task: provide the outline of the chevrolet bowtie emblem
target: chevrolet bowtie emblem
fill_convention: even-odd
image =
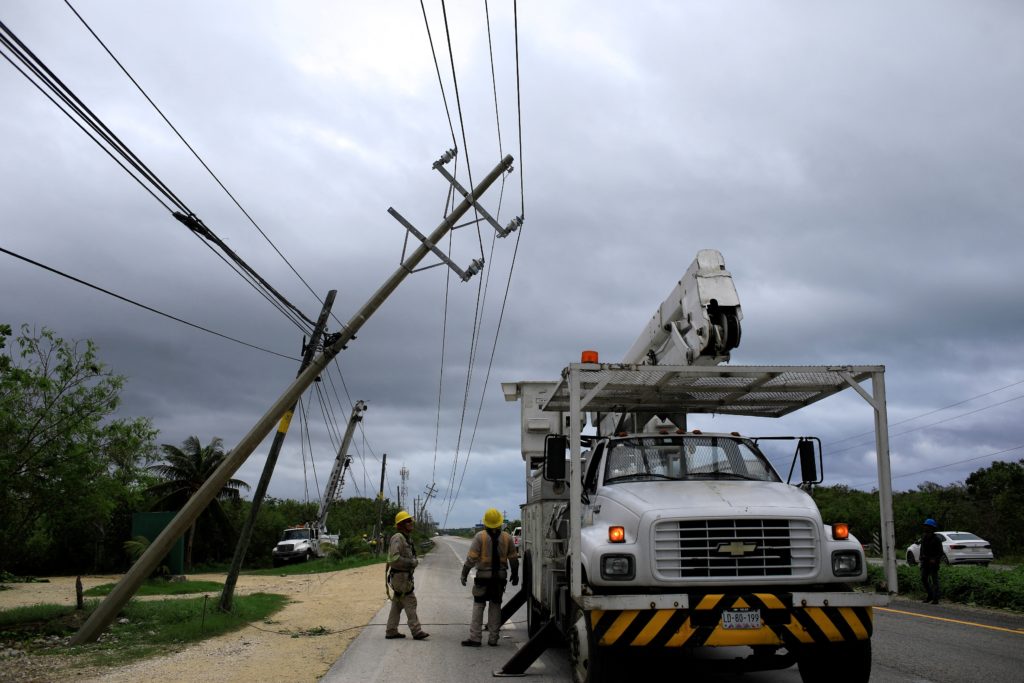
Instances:
[[[735,557],[742,556],[755,551],[757,548],[757,543],[747,543],[739,541],[734,541],[730,543],[722,543],[717,546],[717,553],[727,553]]]

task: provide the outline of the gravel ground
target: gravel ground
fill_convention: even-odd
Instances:
[[[257,623],[240,630],[185,647],[181,651],[108,668],[84,667],[74,658],[58,653],[62,643],[58,637],[44,643],[54,648],[53,655],[27,655],[15,649],[0,647],[0,682],[28,682],[73,681],[113,683],[167,683],[192,680],[226,683],[238,681],[295,682],[318,681],[384,603],[383,565],[376,565],[337,572],[299,576],[240,576],[236,594],[267,592],[288,595],[293,601],[271,618],[273,624]],[[54,577],[48,583],[12,584],[12,590],[0,591],[0,609],[43,603],[74,605],[74,577]],[[119,576],[83,576],[83,588],[116,581]],[[192,575],[190,579],[223,581],[223,575]],[[292,637],[295,632],[323,629],[327,634]]]

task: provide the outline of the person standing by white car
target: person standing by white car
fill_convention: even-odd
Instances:
[[[939,569],[943,551],[942,543],[935,533],[937,526],[935,519],[929,518],[924,521],[924,531],[920,546],[920,570],[922,582],[927,595],[924,602],[938,605],[940,588],[939,577]]]

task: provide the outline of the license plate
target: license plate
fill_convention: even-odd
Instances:
[[[758,629],[762,627],[760,611],[756,609],[737,609],[735,610],[726,610],[722,612],[722,627],[725,629]]]

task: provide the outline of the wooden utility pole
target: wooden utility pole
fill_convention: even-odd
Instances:
[[[252,534],[257,516],[264,499],[295,409],[297,405],[297,400],[283,416],[280,421],[252,501],[250,512],[241,530],[231,565],[220,597],[219,610],[226,612],[231,612],[233,595],[237,580]],[[330,290],[323,305],[322,310],[311,335],[309,342],[305,347],[298,375],[313,361],[337,293],[337,290]]]
[[[511,167],[513,158],[508,154],[459,204],[409,256],[356,313],[324,350],[285,390],[234,448],[230,450],[220,465],[150,545],[71,639],[72,646],[94,642],[127,603],[169,550],[220,492],[231,477],[270,432],[274,426],[329,363],[354,337],[365,323],[397,287],[436,246],[496,180]]]
[[[385,478],[386,468],[386,461],[387,455],[385,452],[382,456],[380,483],[377,499],[378,515],[378,521],[375,536],[378,540],[384,537],[383,511]],[[378,543],[378,551],[382,550],[383,543]]]

